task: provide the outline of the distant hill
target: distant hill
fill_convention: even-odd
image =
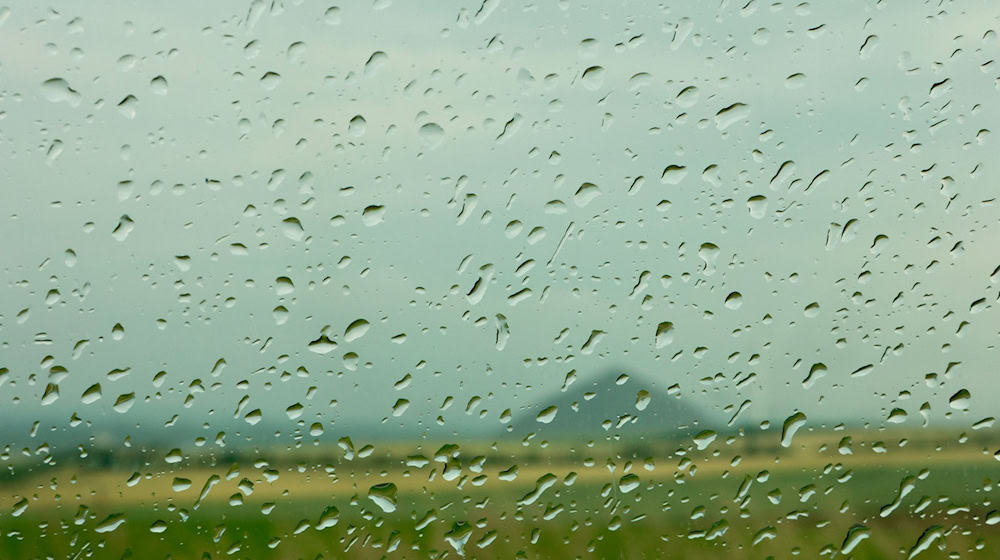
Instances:
[[[617,369],[611,369],[592,376],[578,379],[566,388],[550,393],[514,416],[506,437],[523,437],[533,432],[546,439],[594,439],[617,433],[624,437],[644,435],[685,436],[710,428],[718,429],[720,422],[714,415],[707,416],[706,411],[677,395],[668,394],[666,388],[639,374],[627,373]]]

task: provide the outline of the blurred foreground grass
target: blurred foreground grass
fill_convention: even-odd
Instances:
[[[534,457],[520,450],[465,445],[450,467],[434,460],[432,448],[426,465],[394,448],[377,460],[288,456],[250,464],[228,461],[204,464],[189,458],[179,465],[145,464],[136,469],[89,469],[69,464],[24,472],[0,485],[11,506],[0,515],[0,559],[59,558],[303,558],[477,558],[862,558],[1000,558],[1000,535],[992,501],[999,465],[983,445],[916,447],[884,453],[836,453],[819,435],[801,440],[801,447],[776,454],[769,449],[722,455],[717,448],[661,454],[661,450],[585,447],[575,460],[576,446],[554,445]],[[396,485],[396,509],[388,512],[367,496],[371,486],[388,482]],[[204,483],[215,476],[220,481],[202,498]],[[923,534],[934,537],[923,552],[917,544]],[[847,535],[868,535],[852,548]],[[535,496],[539,481],[554,482]]]

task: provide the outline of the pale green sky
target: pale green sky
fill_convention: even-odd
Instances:
[[[734,3],[564,2],[380,2],[330,4],[307,2],[124,4],[14,5],[0,17],[0,181],[0,279],[0,367],[8,368],[1,399],[17,444],[35,419],[63,428],[73,413],[96,424],[75,428],[82,438],[121,419],[163,435],[163,423],[177,413],[179,427],[229,430],[240,398],[250,396],[239,416],[259,407],[268,426],[288,434],[297,427],[283,409],[300,401],[305,422],[336,422],[329,435],[364,424],[388,431],[432,422],[444,397],[455,396],[446,429],[494,429],[503,408],[538,407],[573,368],[583,376],[620,366],[661,399],[673,383],[710,417],[750,399],[749,418],[779,421],[800,409],[815,423],[868,419],[881,427],[892,408],[902,407],[915,427],[925,400],[939,421],[965,427],[990,414],[996,337],[997,205],[991,131],[997,120],[997,6],[985,1],[917,5],[899,2]],[[972,393],[972,410],[945,421],[949,396],[965,387]],[[57,401],[40,405],[53,364],[67,368]],[[307,349],[326,327],[337,348],[322,356]],[[363,337],[346,342],[344,328],[361,317],[371,324]],[[657,348],[654,332],[663,321],[674,324],[672,343]],[[713,271],[706,270],[698,249],[707,242],[719,247]],[[826,364],[828,373],[806,389],[802,382],[814,362]],[[112,409],[119,395],[134,392],[138,401],[122,415]],[[473,396],[483,397],[484,419],[462,413]],[[503,350],[496,347],[498,313],[510,328]],[[78,396],[98,382],[104,397],[87,405]],[[112,234],[124,214],[133,222],[127,236]],[[204,388],[186,409],[182,404],[199,378]],[[395,419],[391,406],[402,397],[413,404]],[[594,330],[604,332],[591,353],[582,348]],[[295,291],[279,294],[278,277],[291,278]],[[723,305],[731,291],[742,294],[740,307]],[[108,370],[131,368],[129,375],[111,381]],[[400,391],[392,385],[409,373],[413,381]],[[466,296],[481,277],[482,298]],[[168,374],[159,389],[151,381],[161,369]],[[215,377],[210,371],[220,358],[228,365]],[[936,371],[941,387],[924,383]],[[868,363],[870,375],[850,376]],[[281,325],[272,311],[287,308]]]

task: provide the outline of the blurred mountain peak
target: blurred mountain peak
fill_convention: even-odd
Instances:
[[[568,376],[562,387],[525,406],[516,414],[508,432],[512,435],[523,436],[535,432],[541,437],[561,439],[576,438],[599,438],[614,433],[625,437],[661,434],[674,436],[700,430],[715,423],[700,406],[681,397],[681,392],[668,390],[669,384],[623,367],[609,367],[588,375]]]

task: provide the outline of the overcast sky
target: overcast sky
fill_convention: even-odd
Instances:
[[[331,6],[312,2],[16,5],[0,12],[0,210],[0,365],[4,416],[15,444],[26,445],[32,422],[74,430],[82,441],[103,427],[128,422],[133,432],[242,430],[247,413],[259,409],[266,425],[285,434],[318,421],[336,436],[363,426],[402,433],[444,414],[446,431],[495,430],[504,408],[537,410],[573,369],[581,379],[617,367],[659,399],[673,386],[708,415],[730,415],[747,400],[746,418],[778,422],[801,409],[815,426],[865,420],[882,427],[895,407],[906,411],[905,425],[919,426],[924,402],[934,423],[966,428],[991,413],[995,368],[998,215],[993,131],[997,118],[997,7],[989,2],[703,3],[470,1],[429,3],[382,0]],[[971,393],[970,411],[949,407],[949,397],[964,388]],[[391,415],[398,399],[411,401],[402,416]],[[285,408],[301,403],[302,417],[290,420]],[[101,396],[80,400],[98,382]],[[72,414],[94,425],[69,426]]]

